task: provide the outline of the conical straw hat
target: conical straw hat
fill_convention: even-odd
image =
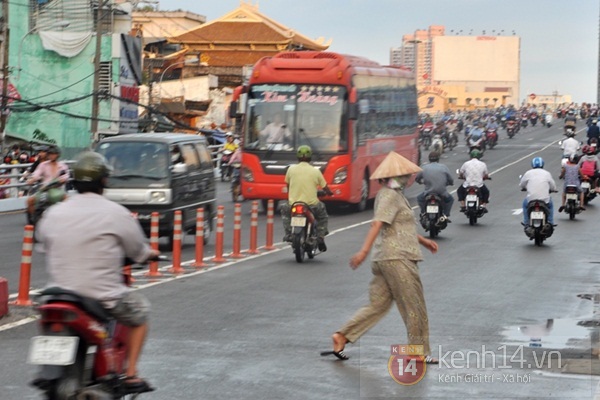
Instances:
[[[376,169],[370,177],[371,180],[387,178],[414,174],[423,170],[418,166],[399,154],[392,151],[386,157]]]

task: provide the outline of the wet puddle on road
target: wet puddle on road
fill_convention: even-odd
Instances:
[[[525,323],[505,328],[502,334],[505,338],[502,344],[513,349],[513,354],[521,354],[527,361],[527,366],[536,370],[538,374],[555,373],[594,376],[600,375],[599,344],[599,321],[595,318],[578,318],[566,319],[549,319],[544,322],[534,323]]]
[[[594,338],[597,342],[597,333],[594,335],[598,328],[599,321],[584,318],[580,319],[548,319],[547,321],[535,324],[524,324],[507,327],[501,334],[507,338],[504,344],[511,345],[522,345],[533,348],[562,349],[577,349],[589,351],[591,342]]]

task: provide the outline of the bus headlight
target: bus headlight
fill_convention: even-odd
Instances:
[[[253,174],[249,169],[245,168],[243,168],[242,176],[245,181],[250,182],[254,182],[254,179]]]
[[[340,168],[335,172],[334,177],[332,183],[337,184],[341,184],[346,182],[348,173],[347,172],[347,168],[345,167],[341,167],[343,168]]]

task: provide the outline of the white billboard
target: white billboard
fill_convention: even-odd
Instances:
[[[433,55],[432,76],[433,80],[443,82],[456,81],[519,82],[519,58],[520,38],[516,36],[438,36],[433,38]]]

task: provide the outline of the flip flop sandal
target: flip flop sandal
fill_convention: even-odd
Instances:
[[[136,376],[128,376],[123,379],[122,386],[127,394],[150,392],[156,390],[149,383],[142,379]]]
[[[334,351],[329,351],[321,352],[320,355],[323,356],[333,355],[339,359],[342,360],[347,360],[350,358],[342,351],[344,350],[342,350],[338,352]]]
[[[439,364],[439,360],[428,355],[429,356],[425,356],[424,361],[427,364]]]

